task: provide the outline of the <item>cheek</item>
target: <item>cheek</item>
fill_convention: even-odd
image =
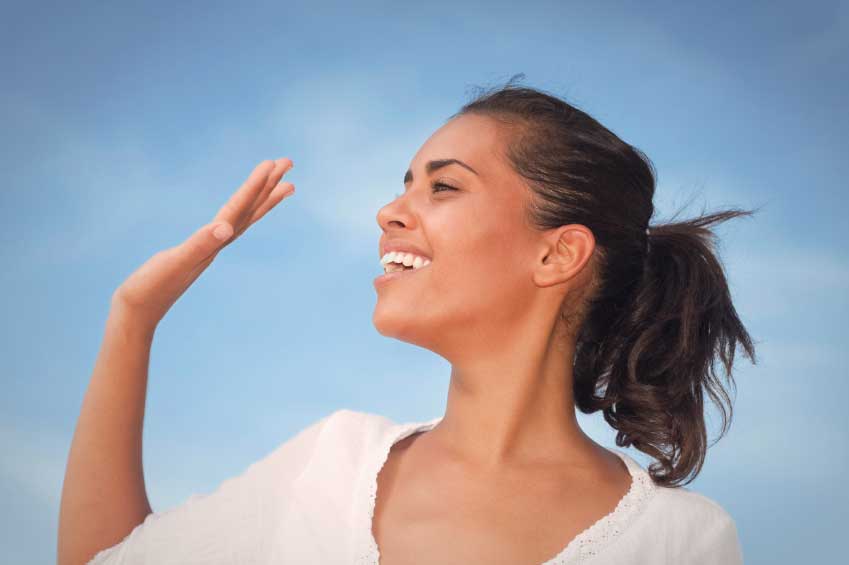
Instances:
[[[432,244],[437,253],[433,264],[434,270],[427,290],[429,300],[443,316],[457,316],[463,319],[477,318],[483,315],[491,316],[494,309],[513,317],[516,311],[525,308],[529,294],[533,289],[527,263],[530,250],[526,229],[517,215],[518,204],[511,201],[498,202],[473,200],[469,197],[461,206],[446,207],[445,213],[427,225]]]
[[[503,308],[507,303],[524,302],[525,295],[530,288],[527,283],[529,279],[523,259],[525,255],[505,237],[505,231],[489,230],[466,238],[457,245],[455,252],[443,254],[442,261],[434,262],[433,290],[438,300],[449,310],[469,314],[473,312],[490,312],[495,308]]]

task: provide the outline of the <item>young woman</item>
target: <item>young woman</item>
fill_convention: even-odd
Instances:
[[[708,447],[703,402],[706,393],[721,409],[725,434],[732,404],[713,368],[718,356],[729,380],[738,343],[754,363],[754,347],[732,304],[722,266],[713,249],[710,225],[748,212],[733,210],[651,226],[656,175],[648,158],[585,113],[548,93],[509,84],[479,95],[439,128],[416,153],[404,178],[404,192],[378,212],[380,260],[387,272],[374,280],[377,299],[372,321],[381,334],[424,347],[451,361],[452,369],[444,416],[427,421],[396,423],[380,415],[341,409],[318,420],[208,495],[194,495],[171,511],[153,513],[147,500],[141,462],[141,442],[149,351],[156,326],[174,302],[224,248],[295,189],[282,179],[292,160],[262,161],[213,220],[180,245],[156,254],[115,291],[104,339],[73,439],[63,488],[58,541],[59,563],[350,563],[625,564],[740,564],[743,557],[733,519],[717,502],[684,487],[701,469]],[[623,451],[597,445],[578,425],[574,411],[599,412],[617,432],[616,445],[633,446],[656,460],[646,470]]]

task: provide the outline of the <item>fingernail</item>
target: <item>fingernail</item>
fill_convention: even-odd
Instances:
[[[227,239],[231,236],[233,232],[233,228],[227,223],[223,223],[215,227],[213,233],[214,237],[219,240],[223,241]]]

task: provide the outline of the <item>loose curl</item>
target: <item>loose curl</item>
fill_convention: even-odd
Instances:
[[[752,211],[728,209],[687,220],[648,226],[654,212],[655,170],[649,158],[583,111],[548,93],[512,85],[518,74],[504,86],[481,92],[449,119],[465,114],[485,115],[498,121],[507,137],[505,157],[531,189],[531,204],[526,211],[529,224],[542,231],[573,223],[589,227],[597,243],[590,265],[596,275],[578,304],[565,300],[560,317],[576,338],[573,391],[576,407],[587,415],[601,409],[605,420],[617,431],[615,443],[621,447],[633,446],[657,460],[647,468],[655,483],[665,486],[684,486],[700,473],[708,446],[703,401],[705,391],[720,410],[723,424],[717,441],[729,430],[734,406],[713,365],[717,356],[722,361],[728,383],[737,389],[731,371],[738,343],[752,362],[756,363],[753,342],[734,309],[723,267],[715,250],[715,237],[709,227],[733,217],[752,215]]]

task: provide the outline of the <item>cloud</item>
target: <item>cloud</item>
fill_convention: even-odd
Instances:
[[[16,242],[13,254],[8,247],[6,261],[31,265],[65,265],[87,260],[139,238],[151,222],[179,216],[178,208],[167,206],[174,199],[173,180],[163,173],[161,166],[140,140],[121,130],[106,133],[81,129],[65,116],[52,115],[48,110],[31,101],[15,101],[16,107],[27,119],[18,129],[21,136],[36,136],[25,163],[7,163],[14,176],[16,189],[7,193],[5,199],[22,213],[25,223],[25,237]]]
[[[772,203],[781,204],[757,183],[747,179],[712,173],[704,176],[678,171],[659,174],[655,203],[656,209],[652,224],[669,222],[673,213],[684,207],[676,221],[688,219],[698,215],[731,208],[756,211],[753,216],[730,219],[713,227],[718,239],[718,252],[725,267],[735,300],[750,319],[770,319],[820,311],[826,319],[835,316],[836,309],[846,309],[845,291],[849,286],[849,262],[840,249],[826,245],[804,246],[785,229]]]
[[[385,74],[366,74],[343,70],[301,77],[281,94],[278,105],[269,108],[255,123],[235,123],[224,118],[206,126],[199,155],[188,155],[175,166],[170,156],[162,155],[132,128],[87,129],[28,100],[14,100],[19,109],[16,129],[34,137],[25,159],[38,167],[16,165],[13,185],[21,188],[3,195],[7,206],[25,211],[26,236],[6,259],[25,265],[63,266],[96,259],[142,241],[153,242],[150,249],[173,245],[209,220],[261,159],[295,154],[296,167],[289,176],[299,193],[288,203],[318,223],[343,244],[361,250],[364,244],[374,244],[381,231],[376,221],[377,211],[403,189],[402,176],[417,149],[450,112],[427,112],[400,91],[402,82],[415,83],[414,71],[395,70],[392,80],[397,86],[388,85]],[[250,157],[266,147],[271,140],[284,146],[281,155]],[[400,127],[397,123],[398,112],[411,116]],[[228,182],[220,180],[227,172],[239,169]],[[167,233],[179,229],[177,239]]]
[[[29,495],[39,503],[58,510],[69,444],[62,435],[45,430],[25,429],[7,424],[0,425],[0,449],[5,455],[0,460],[0,476],[4,482],[8,482]]]
[[[762,234],[760,240],[752,243],[752,248],[732,247],[723,255],[736,301],[742,306],[747,318],[763,321],[777,320],[785,325],[784,330],[798,335],[799,325],[816,320],[822,329],[826,329],[829,322],[838,328],[843,322],[840,312],[847,312],[846,290],[849,286],[849,263],[835,251],[824,247],[812,248],[800,247],[778,237],[770,237]]]
[[[341,240],[359,248],[365,243],[374,243],[381,232],[376,220],[377,211],[403,190],[403,175],[415,153],[428,136],[439,127],[451,112],[446,108],[444,112],[416,106],[407,94],[400,91],[401,85],[416,84],[415,72],[402,68],[391,69],[391,85],[386,74],[372,74],[342,70],[302,77],[282,95],[279,106],[273,110],[268,120],[281,135],[290,138],[306,163],[295,171],[300,175],[295,187],[303,186],[299,201],[306,211]],[[405,116],[399,125],[398,114]]]

